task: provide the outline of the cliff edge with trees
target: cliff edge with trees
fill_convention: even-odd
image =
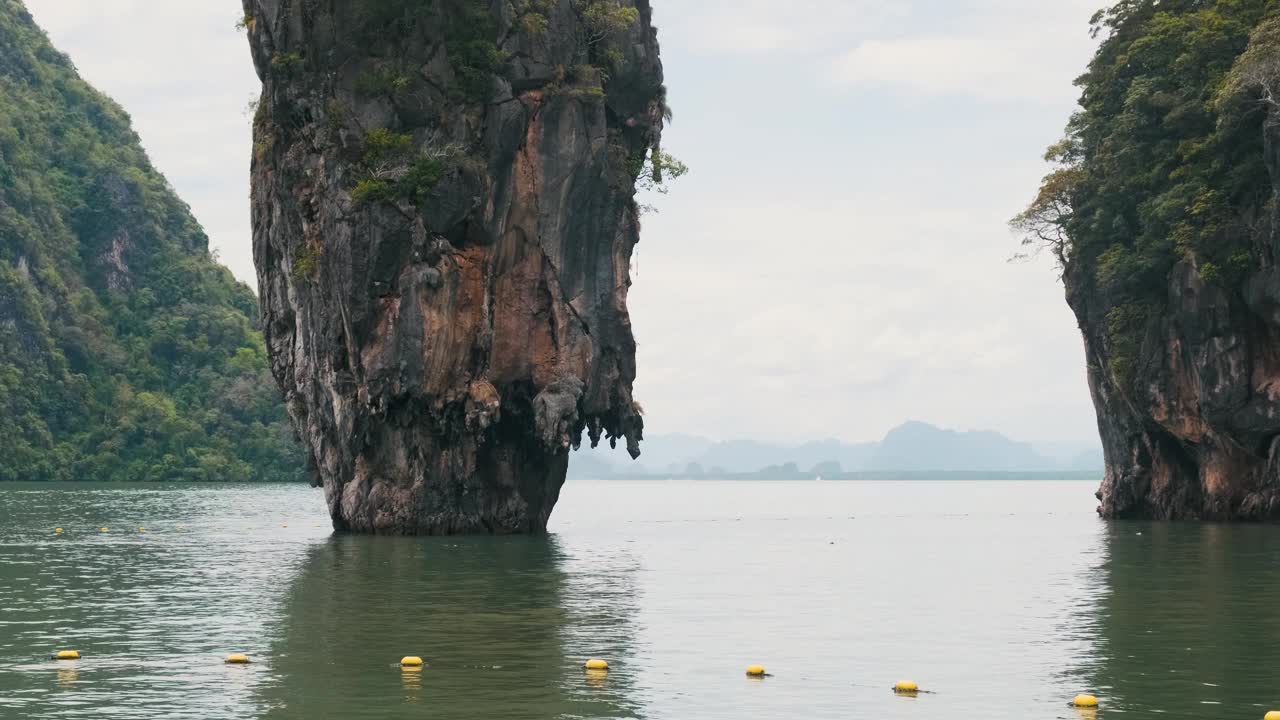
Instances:
[[[1107,461],[1098,512],[1107,517],[1275,520],[1280,517],[1280,211],[1280,6],[1266,0],[1127,0],[1097,14],[1092,24],[1101,46],[1081,80],[1081,108],[1071,120],[1065,138],[1047,153],[1056,166],[1030,208],[1014,222],[1032,247],[1048,248],[1061,264],[1067,297],[1084,335],[1089,381]]]

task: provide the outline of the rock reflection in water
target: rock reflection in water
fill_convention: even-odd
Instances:
[[[1085,620],[1098,628],[1097,656],[1085,677],[1103,696],[1102,716],[1119,711],[1140,718],[1156,713],[1165,718],[1260,717],[1268,710],[1280,707],[1280,687],[1276,684],[1274,666],[1266,660],[1275,656],[1274,644],[1280,633],[1280,567],[1280,535],[1274,527],[1120,522],[1111,524],[1106,531],[1107,562],[1102,570],[1105,583],[1093,617]]]
[[[596,558],[582,562],[566,554],[554,538],[405,538],[337,536],[313,548],[287,597],[283,623],[271,652],[271,681],[262,689],[266,718],[390,717],[396,705],[413,706],[439,718],[613,718],[637,716],[625,667],[633,651],[634,567],[623,559]],[[607,654],[618,668],[602,676],[588,675],[580,665],[588,654]],[[398,660],[406,655],[421,655],[427,666],[415,672],[398,667]]]

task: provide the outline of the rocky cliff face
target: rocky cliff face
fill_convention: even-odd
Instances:
[[[1204,3],[1124,3],[1099,15],[1107,37],[1083,80],[1083,109],[1073,121],[1066,141],[1051,151],[1065,166],[1048,178],[1038,200],[1018,222],[1052,247],[1063,261],[1068,300],[1083,330],[1090,385],[1107,460],[1099,513],[1114,518],[1280,520],[1280,221],[1280,91],[1280,17],[1264,3]]]
[[[1280,335],[1280,269],[1259,269],[1249,277],[1250,301],[1237,300],[1208,282],[1189,264],[1179,264],[1168,281],[1168,313],[1142,327],[1143,338],[1134,383],[1126,393],[1109,374],[1115,358],[1105,336],[1106,318],[1095,316],[1088,293],[1069,291],[1070,301],[1083,327],[1090,385],[1107,461],[1106,472],[1098,496],[1102,516],[1166,519],[1280,519]]]
[[[622,440],[638,456],[643,423],[632,393],[635,347],[626,306],[630,259],[640,231],[634,185],[659,141],[666,109],[660,58],[648,0],[369,0],[335,3],[313,0],[245,0],[245,23],[263,88],[256,124],[252,190],[254,245],[266,337],[274,372],[314,462],[315,482],[323,485],[336,529],[364,532],[422,534],[544,531],[566,473],[568,454],[586,432],[592,442]]]

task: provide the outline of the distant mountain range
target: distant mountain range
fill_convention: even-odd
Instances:
[[[716,478],[751,477],[763,479],[862,478],[992,477],[1041,476],[1084,477],[1101,476],[1103,465],[1101,448],[1047,453],[993,431],[955,431],[912,420],[893,429],[879,442],[847,444],[831,439],[795,445],[782,445],[750,440],[713,441],[706,438],[682,434],[654,435],[644,440],[642,457],[633,464],[622,450],[611,451],[605,443],[595,450],[585,447],[571,456],[569,476],[578,479],[677,478]]]

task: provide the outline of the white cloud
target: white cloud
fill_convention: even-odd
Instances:
[[[1044,263],[1008,265],[1013,243],[1000,212],[870,194],[844,199],[824,193],[789,203],[735,199],[736,185],[726,197],[699,187],[684,187],[647,226],[643,250],[646,267],[660,266],[661,277],[642,272],[632,293],[633,320],[641,343],[637,395],[649,410],[648,423],[659,431],[674,428],[719,437],[758,435],[761,422],[770,425],[770,437],[796,440],[833,436],[848,440],[871,440],[902,419],[918,418],[954,427],[994,427],[1023,438],[1086,437],[1093,428],[1078,337],[1051,268]],[[1063,421],[1077,429],[1062,434]]]
[[[964,95],[986,100],[1035,100],[1060,101],[1070,86],[1062,83],[1065,78],[1061,73],[1051,81],[1046,77],[1045,68],[1036,63],[1036,49],[974,36],[932,36],[883,41],[868,41],[843,54],[833,63],[832,76],[836,83],[867,88],[891,88],[927,96]]]
[[[684,2],[678,7],[670,2],[655,3],[655,24],[659,26],[664,47],[669,45],[699,53],[739,55],[771,52],[808,53],[821,52],[839,44],[841,37],[853,32],[871,32],[907,15],[906,5],[875,0],[793,0],[784,4],[772,0],[700,0],[696,2]]]
[[[869,0],[796,0],[785,4],[769,0],[705,0],[676,8],[659,3],[656,18],[663,27],[663,43],[704,56],[786,56],[798,80],[818,73],[837,84],[866,89],[893,89],[924,96],[969,96],[984,100],[1055,101],[1075,97],[1071,86],[1093,46],[1087,34],[1087,21],[1096,7],[1096,0],[1056,0],[1052,2],[1027,2],[1023,0],[907,0],[889,3]]]
[[[1095,45],[1087,32],[1087,21],[1095,8],[1096,0],[1067,0],[1049,3],[1002,0],[969,0],[957,4],[954,20],[934,29],[909,29],[894,36],[863,38],[837,55],[830,65],[830,77],[837,83],[859,88],[891,89],[922,96],[966,96],[982,100],[1058,103],[1076,96],[1071,82],[1080,74]]]

